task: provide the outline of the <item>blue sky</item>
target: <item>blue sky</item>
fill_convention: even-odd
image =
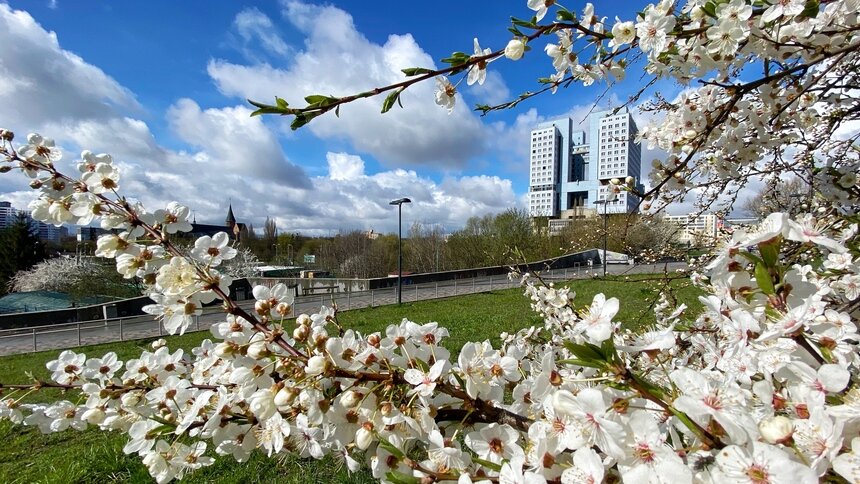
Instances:
[[[471,53],[473,36],[485,47],[502,48],[512,36],[506,31],[510,16],[530,17],[526,2],[411,2],[407,10],[402,3],[357,1],[313,2],[76,2],[59,0],[0,3],[0,46],[0,68],[0,108],[0,124],[22,135],[33,130],[58,139],[71,163],[81,149],[111,153],[124,169],[123,193],[139,199],[154,211],[172,199],[191,206],[200,222],[221,222],[231,199],[238,218],[260,227],[267,215],[276,218],[280,230],[326,235],[350,229],[396,230],[396,219],[386,201],[406,195],[415,202],[404,210],[404,223],[418,221],[456,231],[468,217],[521,206],[528,187],[528,130],[539,121],[565,115],[580,121],[606,86],[575,87],[523,103],[514,110],[481,117],[470,109],[477,102],[498,103],[523,91],[538,88],[535,79],[554,72],[540,42],[521,62],[494,61],[484,87],[461,85],[457,109],[450,115],[433,103],[433,83],[411,89],[403,97],[404,108],[380,116],[381,98],[343,107],[341,118],[322,117],[296,133],[289,130],[286,118],[249,118],[246,97],[269,102],[276,94],[295,103],[308,94],[346,95],[399,80],[400,67],[443,65],[438,60],[457,50]],[[22,207],[33,197],[20,175],[0,177],[0,196]],[[613,86],[607,99],[624,101],[643,81],[635,70],[623,83]],[[635,12],[610,10],[631,4],[612,1],[600,15],[633,19]],[[666,83],[657,87],[670,99],[679,89]],[[566,5],[581,11],[583,3]]]

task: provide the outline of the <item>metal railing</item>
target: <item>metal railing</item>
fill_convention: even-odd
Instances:
[[[0,355],[7,355],[69,348],[97,344],[162,336],[166,334],[162,324],[148,314],[128,317],[46,325],[0,330]],[[403,286],[402,302],[411,302],[517,287],[520,281],[511,281],[505,276],[498,275],[487,277],[409,285]],[[295,297],[289,317],[316,311],[322,306],[337,304],[339,311],[381,306],[396,303],[396,287],[356,292],[342,292]],[[203,314],[194,317],[194,322],[185,332],[207,331],[213,323],[223,321],[224,313],[219,307],[204,308]],[[238,304],[245,309],[253,309],[254,301],[243,301]]]
[[[164,327],[149,314],[128,317],[46,325],[0,330],[0,355],[7,355],[70,348],[96,344],[141,339],[165,335]],[[403,286],[402,302],[413,302],[518,287],[519,280],[510,281],[506,275],[497,275],[430,283],[407,285]],[[318,311],[321,305],[330,306],[335,303],[340,311],[396,304],[396,287],[356,292],[343,292],[295,297],[290,316]],[[223,310],[216,306],[204,309],[202,314],[194,317],[194,322],[185,332],[208,331],[213,324],[224,320]],[[541,274],[547,280],[566,280],[581,277],[590,270],[596,270],[598,266],[576,266],[568,269],[560,269]],[[659,271],[663,264],[654,265],[621,267],[621,272],[648,272]],[[253,310],[254,300],[237,303],[245,309]]]

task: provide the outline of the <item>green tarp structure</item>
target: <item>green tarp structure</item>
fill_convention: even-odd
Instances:
[[[85,298],[83,301],[73,301],[70,295],[64,293],[52,291],[31,291],[27,292],[17,292],[8,294],[0,298],[0,314],[53,310],[92,305],[111,299],[97,296]]]

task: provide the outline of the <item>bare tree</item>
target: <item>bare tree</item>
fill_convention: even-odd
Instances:
[[[324,242],[320,247],[320,264],[336,273],[339,277],[360,278],[382,277],[387,274],[392,262],[391,256],[392,252],[386,247],[386,240],[383,236],[371,240],[364,231],[352,231],[345,233],[339,234],[332,239]]]
[[[414,272],[437,272],[445,269],[447,265],[447,248],[444,231],[438,226],[415,222],[410,228],[408,234],[408,240],[404,248],[404,265]]]
[[[747,199],[743,205],[744,210],[762,219],[773,212],[784,212],[795,214],[804,211],[805,205],[811,203],[810,195],[811,191],[808,183],[799,177],[793,177],[787,180],[776,178],[767,184],[763,190],[756,195]]]

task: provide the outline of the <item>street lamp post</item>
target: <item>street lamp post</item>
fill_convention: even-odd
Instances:
[[[393,200],[388,204],[398,206],[398,270],[397,293],[397,302],[399,306],[402,302],[402,204],[411,202],[410,198],[404,198]]]
[[[593,203],[596,205],[603,205],[604,224],[603,239],[603,255],[602,259],[603,271],[603,277],[605,278],[607,274],[607,250],[608,228],[607,205],[607,200],[598,200]]]

